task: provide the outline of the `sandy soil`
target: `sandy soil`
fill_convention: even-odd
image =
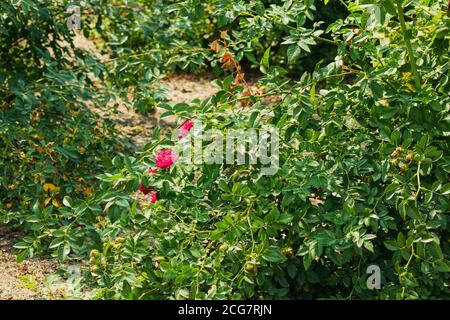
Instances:
[[[175,127],[175,123],[176,119],[169,117],[162,119],[159,117],[165,110],[159,108],[145,115],[138,113],[133,110],[126,107],[125,104],[119,101],[114,101],[109,104],[109,110],[104,110],[100,109],[93,105],[87,104],[90,108],[99,114],[104,118],[109,118],[115,123],[117,128],[120,133],[131,140],[131,144],[137,149],[141,148],[151,139],[155,126],[158,125],[162,131],[169,130]],[[215,79],[212,75],[206,74],[202,76],[187,74],[180,74],[176,73],[167,76],[162,80],[161,85],[168,87],[167,96],[168,102],[172,103],[189,102],[197,98],[203,99],[215,94],[218,89],[210,82]],[[79,32],[75,34],[74,41],[75,47],[79,48],[89,53],[101,61],[105,61],[109,59],[106,48],[99,42],[87,39]],[[128,100],[132,100],[133,96],[130,89]],[[96,81],[94,76],[90,74],[92,80]]]
[[[190,74],[172,74],[162,81],[171,89],[168,93],[168,97],[169,101],[175,103],[186,102],[190,102],[195,99],[204,99],[211,96],[215,94],[218,90],[216,86],[212,84],[214,77],[208,74],[201,76]]]
[[[56,270],[57,266],[56,262],[52,260],[38,259],[32,259],[25,261],[20,264],[16,264],[16,259],[12,246],[19,241],[21,237],[20,233],[5,229],[4,227],[0,226],[0,300],[28,300],[44,298],[47,293],[43,288],[45,279]]]
[[[114,102],[115,107],[108,110],[101,110],[91,106],[93,110],[100,114],[103,118],[110,118],[116,125],[116,127],[120,133],[131,140],[131,144],[138,149],[141,148],[150,141],[153,133],[153,129],[158,125],[162,131],[170,130],[176,126],[175,119],[172,117],[161,119],[160,116],[165,110],[157,107],[154,111],[144,115],[126,107],[124,103]],[[213,78],[210,76],[199,76],[187,74],[171,74],[162,80],[162,85],[169,87],[166,95],[169,103],[175,103],[186,102],[188,103],[197,98],[205,98],[214,95],[218,89],[211,82]]]

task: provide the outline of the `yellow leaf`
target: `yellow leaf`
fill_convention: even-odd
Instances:
[[[49,197],[45,199],[44,204],[46,206],[49,204],[52,199],[53,198]]]
[[[407,83],[406,85],[408,88],[410,92],[414,92],[413,85],[411,83]]]
[[[61,206],[58,200],[56,199],[52,199],[52,204],[57,208],[59,208]]]
[[[6,206],[9,210],[13,205],[12,203],[7,203]]]
[[[83,189],[83,195],[86,197],[88,197],[92,192],[93,187],[91,186],[89,187],[87,187]]]
[[[27,155],[23,152],[20,152],[20,156],[23,160],[26,156]]]
[[[407,80],[409,77],[410,79],[411,73],[412,72],[403,72],[403,77],[402,75],[403,80]]]
[[[49,191],[53,192],[54,191],[59,191],[60,189],[60,188],[51,183],[44,183],[44,191],[48,192]]]

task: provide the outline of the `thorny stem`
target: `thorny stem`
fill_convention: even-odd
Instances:
[[[210,254],[209,250],[211,247],[215,242],[216,241],[211,241],[205,249],[206,253],[205,254],[202,258],[201,264],[199,269],[196,275],[196,290],[195,294],[194,299],[197,299],[197,295],[199,294],[200,285],[199,278],[202,271],[203,271],[206,260]]]
[[[397,0],[397,8],[398,16],[405,43],[407,50],[408,56],[410,61],[411,69],[415,79],[416,88],[421,89],[421,83],[414,56],[411,42],[410,37],[407,30],[404,18],[404,13],[401,1]]]
[[[417,199],[421,188],[420,173],[420,169],[421,163],[419,162],[416,174],[417,178],[417,182],[418,186],[417,187],[417,191],[415,197],[416,201]]]
[[[357,269],[357,279],[360,279],[361,267],[361,265],[363,261],[363,257],[359,257],[359,259]],[[357,284],[353,285],[352,290],[351,290],[349,295],[347,299],[351,300],[352,299],[354,290],[355,290],[356,285]],[[364,260],[365,262],[365,259]]]
[[[249,207],[249,209],[247,211],[247,222],[248,220],[249,229],[251,237],[252,244],[251,253],[253,255],[255,247],[255,242],[253,234],[252,226],[250,218],[250,211],[251,207]]]
[[[415,255],[414,249],[414,245],[412,245],[411,248],[411,254],[407,262],[407,263],[404,268],[405,268],[405,273],[408,268],[412,260],[412,259]],[[402,290],[401,298],[404,299],[405,289],[405,287],[403,287]]]

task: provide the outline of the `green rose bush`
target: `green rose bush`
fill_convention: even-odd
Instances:
[[[449,163],[449,34],[450,22],[446,1],[402,1],[381,0],[369,2],[342,2],[347,16],[323,23],[315,19],[307,8],[326,10],[329,1],[287,1],[282,6],[258,0],[261,6],[239,7],[240,1],[233,1],[233,9],[247,12],[239,26],[264,20],[265,26],[286,24],[283,43],[268,43],[256,61],[263,76],[254,85],[247,82],[241,62],[249,49],[235,50],[247,42],[254,45],[261,35],[248,35],[244,42],[239,32],[222,32],[211,42],[205,58],[227,75],[215,83],[220,91],[207,99],[175,104],[160,103],[164,117],[175,117],[179,126],[165,135],[157,128],[147,146],[132,156],[116,156],[109,162],[109,169],[97,176],[99,185],[85,198],[66,197],[58,210],[64,217],[64,225],[43,236],[53,252],[76,259],[90,256],[86,272],[86,283],[93,287],[96,298],[114,299],[449,299],[449,236],[448,215],[450,202]],[[292,77],[292,65],[301,57],[314,56],[314,50],[326,43],[330,50],[314,67]],[[379,270],[381,283],[373,290],[371,270]],[[291,19],[288,12],[293,5],[299,17]],[[364,5],[376,6],[375,17]]]
[[[136,157],[114,158],[115,169],[99,176],[101,187],[89,201],[106,209],[108,225],[96,231],[98,235],[94,251],[100,255],[93,263],[92,279],[99,285],[98,295],[105,298],[236,299],[286,298],[291,299],[331,298],[336,299],[390,298],[394,299],[449,298],[449,240],[448,216],[450,185],[448,181],[449,41],[449,20],[442,0],[426,4],[412,0],[406,4],[383,1],[376,4],[382,9],[382,20],[368,24],[369,15],[354,3],[350,3],[348,16],[327,26],[323,36],[336,45],[336,57],[327,64],[318,64],[312,72],[304,72],[297,82],[284,78],[284,68],[271,59],[269,47],[260,62],[264,76],[259,82],[262,88],[254,89],[242,81],[239,63],[223,43],[213,45],[218,63],[231,74],[222,81],[216,81],[220,91],[209,99],[163,106],[167,111],[162,116],[178,116],[180,127],[174,133],[163,136],[156,130],[152,141]],[[268,151],[278,140],[276,173],[262,174],[264,166],[249,149],[237,149],[245,163],[227,163],[227,149],[217,147],[231,129],[241,132],[261,131],[266,127],[274,128],[279,139],[267,139],[265,146]],[[382,285],[378,291],[368,289],[366,270],[371,265],[379,266]],[[205,161],[212,151],[223,155],[223,161]],[[139,189],[153,191],[135,202],[134,192]],[[237,136],[241,144],[251,143],[251,135]],[[180,154],[185,153],[190,148],[193,161],[184,161]],[[199,137],[209,130],[222,133]],[[200,153],[204,161],[195,161]]]

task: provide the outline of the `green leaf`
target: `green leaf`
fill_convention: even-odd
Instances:
[[[261,68],[261,72],[266,73],[269,69],[269,68],[270,49],[272,48],[268,47],[265,51],[265,52],[261,61],[261,65],[260,70]]]
[[[128,281],[124,280],[123,283],[123,287],[122,285],[123,290],[123,294],[125,297],[129,297],[131,293],[131,289],[132,290],[130,285]]]
[[[201,257],[201,253],[200,250],[199,250],[196,248],[192,248],[189,250],[193,257],[197,259]]]
[[[27,249],[29,248],[29,244],[24,242],[20,242],[16,243],[13,247],[17,249]]]
[[[121,198],[123,199],[119,199],[115,201],[115,204],[118,206],[126,208],[129,208],[129,202],[125,199]]]
[[[280,251],[280,249],[276,246],[270,246],[265,250],[263,255],[261,257],[267,261],[275,263],[280,263],[286,261],[287,259]]]
[[[277,222],[281,223],[282,224],[287,224],[292,221],[294,217],[292,215],[288,214],[282,214],[277,218]]]
[[[374,253],[374,248],[372,243],[368,241],[364,241],[364,243],[363,244],[366,249],[371,252]]]
[[[437,268],[438,266],[438,271],[448,273],[450,272],[450,267],[447,262],[443,261],[438,261],[437,263],[436,261]]]
[[[299,47],[305,51],[309,53],[311,53],[311,51],[308,45],[305,41],[299,41],[298,44]]]
[[[21,251],[16,257],[16,262],[19,263],[23,262],[28,256],[29,254],[29,249],[28,249]]]
[[[301,52],[301,50],[298,45],[294,44],[292,45],[290,45],[287,50],[288,63],[290,63],[290,64],[296,61]]]
[[[390,0],[383,0],[383,6],[389,14],[393,15],[397,15],[397,11],[395,6],[393,2]]]
[[[112,205],[109,209],[108,211],[108,215],[110,218],[113,223],[119,219],[120,219],[121,212],[120,207],[116,205]]]
[[[306,271],[307,270],[310,268],[312,261],[312,259],[310,255],[309,254],[305,254],[307,255],[303,256],[303,265]]]
[[[398,246],[400,247],[404,247],[405,245],[405,237],[401,231],[400,233],[398,233],[397,237],[397,241],[396,241]]]
[[[160,133],[161,131],[159,125],[158,125],[153,129],[153,133],[152,138],[154,140],[158,140],[160,137]]]
[[[388,240],[384,242],[385,247],[390,250],[392,251],[396,251],[400,249],[395,240]]]
[[[291,279],[294,279],[297,273],[297,268],[295,264],[294,263],[290,263],[287,267],[288,274]]]
[[[427,248],[429,251],[432,257],[433,257],[436,259],[441,260],[444,258],[443,253],[438,243],[433,242],[428,244],[427,243]]]
[[[443,110],[444,109],[444,105],[442,103],[435,101],[434,101],[430,103],[431,109],[434,111],[439,112]]]
[[[58,239],[54,239],[51,243],[50,242],[49,249],[53,249],[60,246],[64,241],[64,240],[60,238],[56,238]]]
[[[234,76],[232,75],[227,76],[223,81],[223,84],[222,88],[223,90],[227,90],[231,87],[230,86],[234,80]]]
[[[36,201],[33,206],[32,209],[33,213],[38,214],[41,212],[41,207],[39,201]]]
[[[265,9],[264,3],[263,3],[260,1],[256,1],[255,6],[255,10],[258,15],[262,17],[263,15],[264,17]]]
[[[70,253],[71,249],[69,244],[67,242],[66,244],[62,246],[62,245],[58,247],[58,249],[57,254],[60,261],[62,262],[66,260],[68,254]]]
[[[71,206],[72,199],[68,196],[66,196],[63,198],[63,202],[64,206],[71,208],[72,208],[72,204]]]
[[[450,183],[446,183],[446,184],[442,186],[441,190],[441,194],[444,195],[449,195],[450,193]]]
[[[220,189],[224,192],[230,193],[230,189],[227,182],[225,180],[221,179],[218,184]]]

